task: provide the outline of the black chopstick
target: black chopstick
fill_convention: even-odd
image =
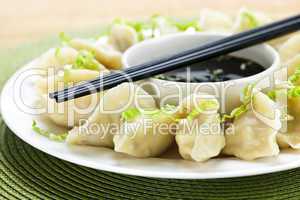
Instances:
[[[61,102],[75,98],[81,97],[87,95],[114,87],[121,83],[131,81],[136,81],[177,69],[181,67],[185,67],[194,63],[206,60],[211,58],[229,53],[261,43],[284,35],[295,31],[300,30],[300,14],[292,17],[254,29],[227,37],[211,43],[205,44],[193,49],[182,52],[172,56],[129,68],[119,72],[112,72],[111,74],[89,81],[83,83],[60,91],[49,94],[50,98],[54,98],[57,102]]]

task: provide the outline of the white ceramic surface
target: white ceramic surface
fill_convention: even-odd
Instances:
[[[210,83],[188,83],[168,81],[154,78],[150,78],[148,82],[144,81],[144,88],[147,92],[156,97],[156,100],[163,105],[167,103],[173,104],[177,104],[179,100],[194,92],[204,92],[217,96],[221,105],[221,112],[229,112],[240,104],[240,95],[244,87],[261,79],[269,78],[272,80],[273,73],[280,68],[280,59],[278,53],[270,46],[262,44],[233,53],[232,55],[253,60],[257,62],[266,68],[266,70],[256,75],[240,79],[230,81]],[[226,36],[226,34],[212,33],[179,33],[144,41],[133,46],[126,51],[123,56],[123,64],[126,68],[161,58],[167,57],[173,54],[196,47],[203,44],[211,42]],[[260,87],[267,87],[269,83],[268,81],[263,81]]]
[[[273,172],[295,168],[300,166],[300,152],[288,150],[282,151],[279,156],[261,159],[252,162],[240,160],[232,157],[220,158],[212,159],[204,163],[198,163],[179,159],[176,148],[171,149],[160,158],[155,158],[139,159],[115,152],[109,149],[103,148],[80,146],[69,146],[63,143],[52,141],[32,131],[32,120],[36,118],[38,125],[51,130],[58,128],[47,120],[25,112],[32,111],[24,105],[32,105],[35,99],[35,92],[31,80],[21,82],[20,76],[27,70],[24,68],[15,73],[6,84],[3,89],[1,97],[1,101],[2,117],[10,129],[19,137],[27,143],[40,150],[46,153],[59,158],[65,160],[81,165],[97,169],[118,173],[141,176],[150,177],[188,179],[204,179],[247,176]],[[21,90],[24,101],[22,106],[19,94]],[[22,89],[17,85],[22,82]]]

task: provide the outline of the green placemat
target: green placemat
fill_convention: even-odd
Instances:
[[[110,173],[79,166],[56,158],[48,155],[34,148],[17,138],[6,126],[0,118],[0,199],[206,199],[204,200],[214,199],[300,199],[300,169],[296,169],[282,172],[264,175],[240,178],[207,180],[176,180],[147,178],[121,175],[114,173]],[[25,45],[16,49],[12,49],[0,50],[0,86],[17,68],[55,43],[57,39],[52,39],[29,45]]]

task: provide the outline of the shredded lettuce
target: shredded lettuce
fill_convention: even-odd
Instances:
[[[61,47],[60,49],[59,47],[55,49],[55,57],[59,57],[61,54]]]
[[[140,110],[137,108],[130,108],[123,112],[122,115],[122,119],[126,121],[131,122],[137,119],[139,116],[144,115],[150,116],[152,118],[157,118],[162,116],[166,116],[171,117],[174,121],[178,121],[177,120],[173,115],[176,108],[177,107],[169,104],[167,104],[160,109],[148,110]]]
[[[125,111],[121,113],[123,114],[121,115],[122,119],[129,122],[133,121],[141,115],[141,111],[140,113],[139,109],[135,108],[130,108]]]
[[[187,117],[187,119],[191,121],[192,120],[196,118],[199,114],[204,112],[207,111],[211,110],[218,109],[219,106],[217,101],[215,100],[207,100],[200,102],[198,106],[193,110],[191,111]]]
[[[255,86],[255,84],[249,84],[243,89],[242,98],[241,96],[241,101],[245,104],[247,104],[251,101],[253,90]]]
[[[63,32],[62,31],[59,35],[60,40],[64,43],[68,44],[72,39],[71,37],[67,35]]]
[[[190,112],[192,113],[189,113],[189,115],[187,117],[188,120],[191,121],[195,119],[201,112],[200,112],[196,109],[195,109]]]
[[[244,11],[242,14],[242,18],[248,22],[247,25],[250,26],[246,28],[255,28],[259,26],[259,23],[256,18],[252,13],[248,11]]]
[[[63,140],[64,142],[67,136],[67,133],[57,134],[52,133],[37,126],[37,124],[35,120],[33,120],[32,125],[32,130],[39,134],[44,136],[52,140],[62,142]]]
[[[288,79],[289,83],[293,85],[297,84],[297,83],[300,78],[300,66],[298,66],[295,71],[294,74],[291,75]]]
[[[288,98],[295,98],[300,97],[300,86],[297,86],[297,82],[299,81],[300,77],[300,66],[298,66],[295,71],[288,79],[288,83],[290,87],[287,92]]]
[[[86,69],[99,71],[101,67],[97,60],[95,58],[95,54],[91,53],[93,52],[85,51],[80,51],[77,57],[76,58],[75,62],[72,67],[74,69]]]
[[[237,118],[243,114],[244,113],[248,111],[248,104],[242,104],[242,105],[232,110],[232,111],[229,115],[225,114],[222,117],[221,121],[223,122],[227,120],[231,120],[232,119]]]
[[[197,31],[201,31],[202,29],[201,27],[198,19],[191,20],[187,20],[183,21],[183,20],[180,21],[176,20],[172,20],[171,18],[171,23],[175,26],[181,31],[185,31],[190,28],[194,28],[196,32]]]
[[[300,66],[298,66],[295,71],[288,79],[288,85],[289,87],[287,93],[288,98],[295,98],[300,97],[300,86],[297,85],[298,80],[299,82],[300,76]]]
[[[249,105],[251,101],[253,90],[255,86],[255,84],[248,84],[243,90],[241,99],[242,103],[240,106],[232,110],[232,112],[228,115],[229,114],[224,114],[222,117],[221,121],[223,122],[227,120],[231,120],[232,119],[237,118],[249,110]]]
[[[152,38],[155,37],[157,31],[160,32],[172,32],[185,31],[190,28],[194,28],[197,32],[202,30],[199,23],[199,20],[195,19],[191,20],[176,20],[172,18],[156,14],[155,14],[148,19],[143,21],[131,21],[120,18],[116,18],[113,22],[113,24],[119,24],[126,25],[131,27],[137,32],[139,40],[140,41],[144,40],[148,38]]]
[[[276,90],[272,90],[268,92],[267,95],[270,99],[275,100],[276,98]]]
[[[300,86],[296,86],[288,90],[288,97],[291,98],[295,98],[300,97]]]

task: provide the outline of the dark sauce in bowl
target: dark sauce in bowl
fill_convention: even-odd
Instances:
[[[182,68],[156,76],[154,77],[156,78],[164,80],[180,82],[192,82],[196,83],[207,82],[216,82],[232,80],[238,79],[254,75],[259,73],[265,70],[263,66],[255,62],[248,59],[227,55],[226,56],[222,56],[208,60],[203,62],[197,63],[185,68]]]

